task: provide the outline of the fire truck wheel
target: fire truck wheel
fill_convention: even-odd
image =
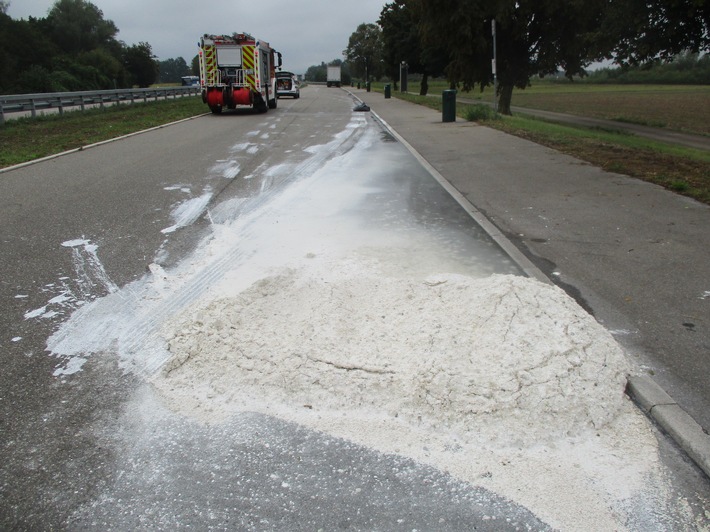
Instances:
[[[220,105],[212,105],[211,104],[210,109],[213,114],[221,114],[222,110],[222,106]]]
[[[277,107],[277,100],[278,96],[277,96],[272,99],[269,99],[268,101],[268,105],[269,109],[276,109]]]

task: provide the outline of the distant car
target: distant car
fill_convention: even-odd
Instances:
[[[295,74],[287,71],[280,71],[276,73],[276,88],[277,96],[280,97],[289,96],[295,99],[300,97],[299,83]]]

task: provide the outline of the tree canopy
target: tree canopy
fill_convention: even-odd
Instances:
[[[611,0],[600,33],[604,56],[614,59],[621,64],[640,64],[650,60],[659,59],[669,60],[686,52],[695,53],[710,50],[710,3],[706,0]]]
[[[184,58],[178,57],[159,62],[159,82],[166,83],[172,82],[173,83],[180,82],[183,76],[188,76],[192,74],[192,69],[187,64]],[[195,75],[199,75],[199,66],[197,72]]]
[[[327,79],[327,65],[339,65],[341,68],[341,82],[346,85],[352,83],[352,78],[350,70],[350,65],[346,62],[344,62],[340,59],[335,59],[327,63],[323,62],[319,65],[313,65],[308,68],[304,76],[305,81],[325,83]]]
[[[393,79],[398,79],[400,66],[403,61],[407,64],[408,70],[422,74],[422,81],[420,85],[421,94],[426,95],[428,91],[428,77],[442,75],[446,66],[446,54],[442,52],[441,47],[437,42],[424,47],[420,37],[419,26],[413,10],[407,8],[405,0],[398,0],[385,5],[381,12],[379,23],[382,29],[383,53],[383,59],[386,72]]]
[[[56,92],[130,87],[135,85],[146,87],[155,82],[158,75],[158,64],[153,55],[150,45],[145,42],[130,46],[116,39],[119,30],[112,21],[104,19],[102,11],[92,3],[85,0],[57,0],[45,18],[39,19],[31,17],[27,20],[14,20],[6,14],[7,2],[0,2],[0,93]]]
[[[367,81],[371,78],[380,78],[382,71],[382,53],[383,49],[382,38],[382,31],[380,27],[373,23],[362,23],[357,27],[356,31],[351,34],[347,47],[343,54],[350,65],[352,73],[357,76],[363,78]]]
[[[496,75],[498,83],[498,105],[501,112],[509,114],[513,87],[526,88],[533,76],[543,76],[556,73],[561,69],[567,77],[585,74],[585,68],[593,62],[604,58],[634,64],[658,58],[671,58],[686,50],[693,52],[707,51],[710,44],[710,7],[707,0],[396,0],[383,7],[380,19],[385,47],[383,55],[390,71],[396,63],[403,60],[408,62],[412,71],[426,74],[432,65],[432,58],[440,59],[444,71],[452,86],[462,86],[464,90],[491,85],[494,81],[492,62],[494,50],[493,24],[495,20]]]

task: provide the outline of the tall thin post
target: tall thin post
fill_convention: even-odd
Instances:
[[[496,22],[494,18],[492,22],[493,54],[492,65],[492,71],[494,83],[494,108],[495,112],[498,112],[498,108],[497,89],[498,85],[497,74],[497,55],[496,32]]]

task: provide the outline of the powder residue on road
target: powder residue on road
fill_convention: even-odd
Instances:
[[[410,458],[510,499],[555,528],[567,530],[660,530],[677,528],[676,516],[684,514],[684,523],[693,516],[670,491],[651,425],[623,393],[628,368],[624,354],[611,335],[560,289],[524,277],[487,236],[479,234],[467,216],[457,216],[457,206],[399,146],[380,140],[380,131],[358,116],[328,145],[303,150],[312,156],[292,165],[264,163],[262,192],[252,197],[226,195],[210,210],[210,234],[192,254],[170,269],[153,263],[146,278],[79,309],[47,342],[65,375],[97,353],[115,352],[121,368],[149,380],[161,401],[177,414],[201,422],[191,424],[197,432],[206,424],[226,426],[245,412],[257,412],[314,429],[381,452]]]
[[[626,507],[665,504],[655,487],[645,494],[646,482],[658,473],[656,444],[647,423],[623,394],[627,366],[625,356],[610,334],[560,289],[527,278],[507,275],[473,278],[456,274],[431,275],[421,279],[383,274],[373,259],[357,257],[337,262],[311,257],[313,267],[284,270],[264,278],[235,295],[211,298],[168,323],[162,332],[172,357],[152,382],[170,408],[207,423],[218,423],[241,411],[270,413],[387,452],[400,453],[431,464],[475,484],[483,485],[529,507],[552,525],[567,528],[590,526],[619,527],[617,512],[635,514],[642,525],[645,511]]]
[[[442,424],[490,440],[527,444],[578,434],[583,429],[604,427],[618,415],[627,369],[623,354],[611,336],[559,289],[514,275],[475,279],[457,275],[440,275],[421,280],[355,275],[351,270],[338,278],[332,269],[324,279],[293,270],[262,279],[236,297],[218,299],[184,316],[165,330],[172,356],[161,377],[176,405],[209,422],[224,416],[235,406],[262,402],[303,405],[318,410],[374,410],[411,421],[424,419],[430,424]]]

